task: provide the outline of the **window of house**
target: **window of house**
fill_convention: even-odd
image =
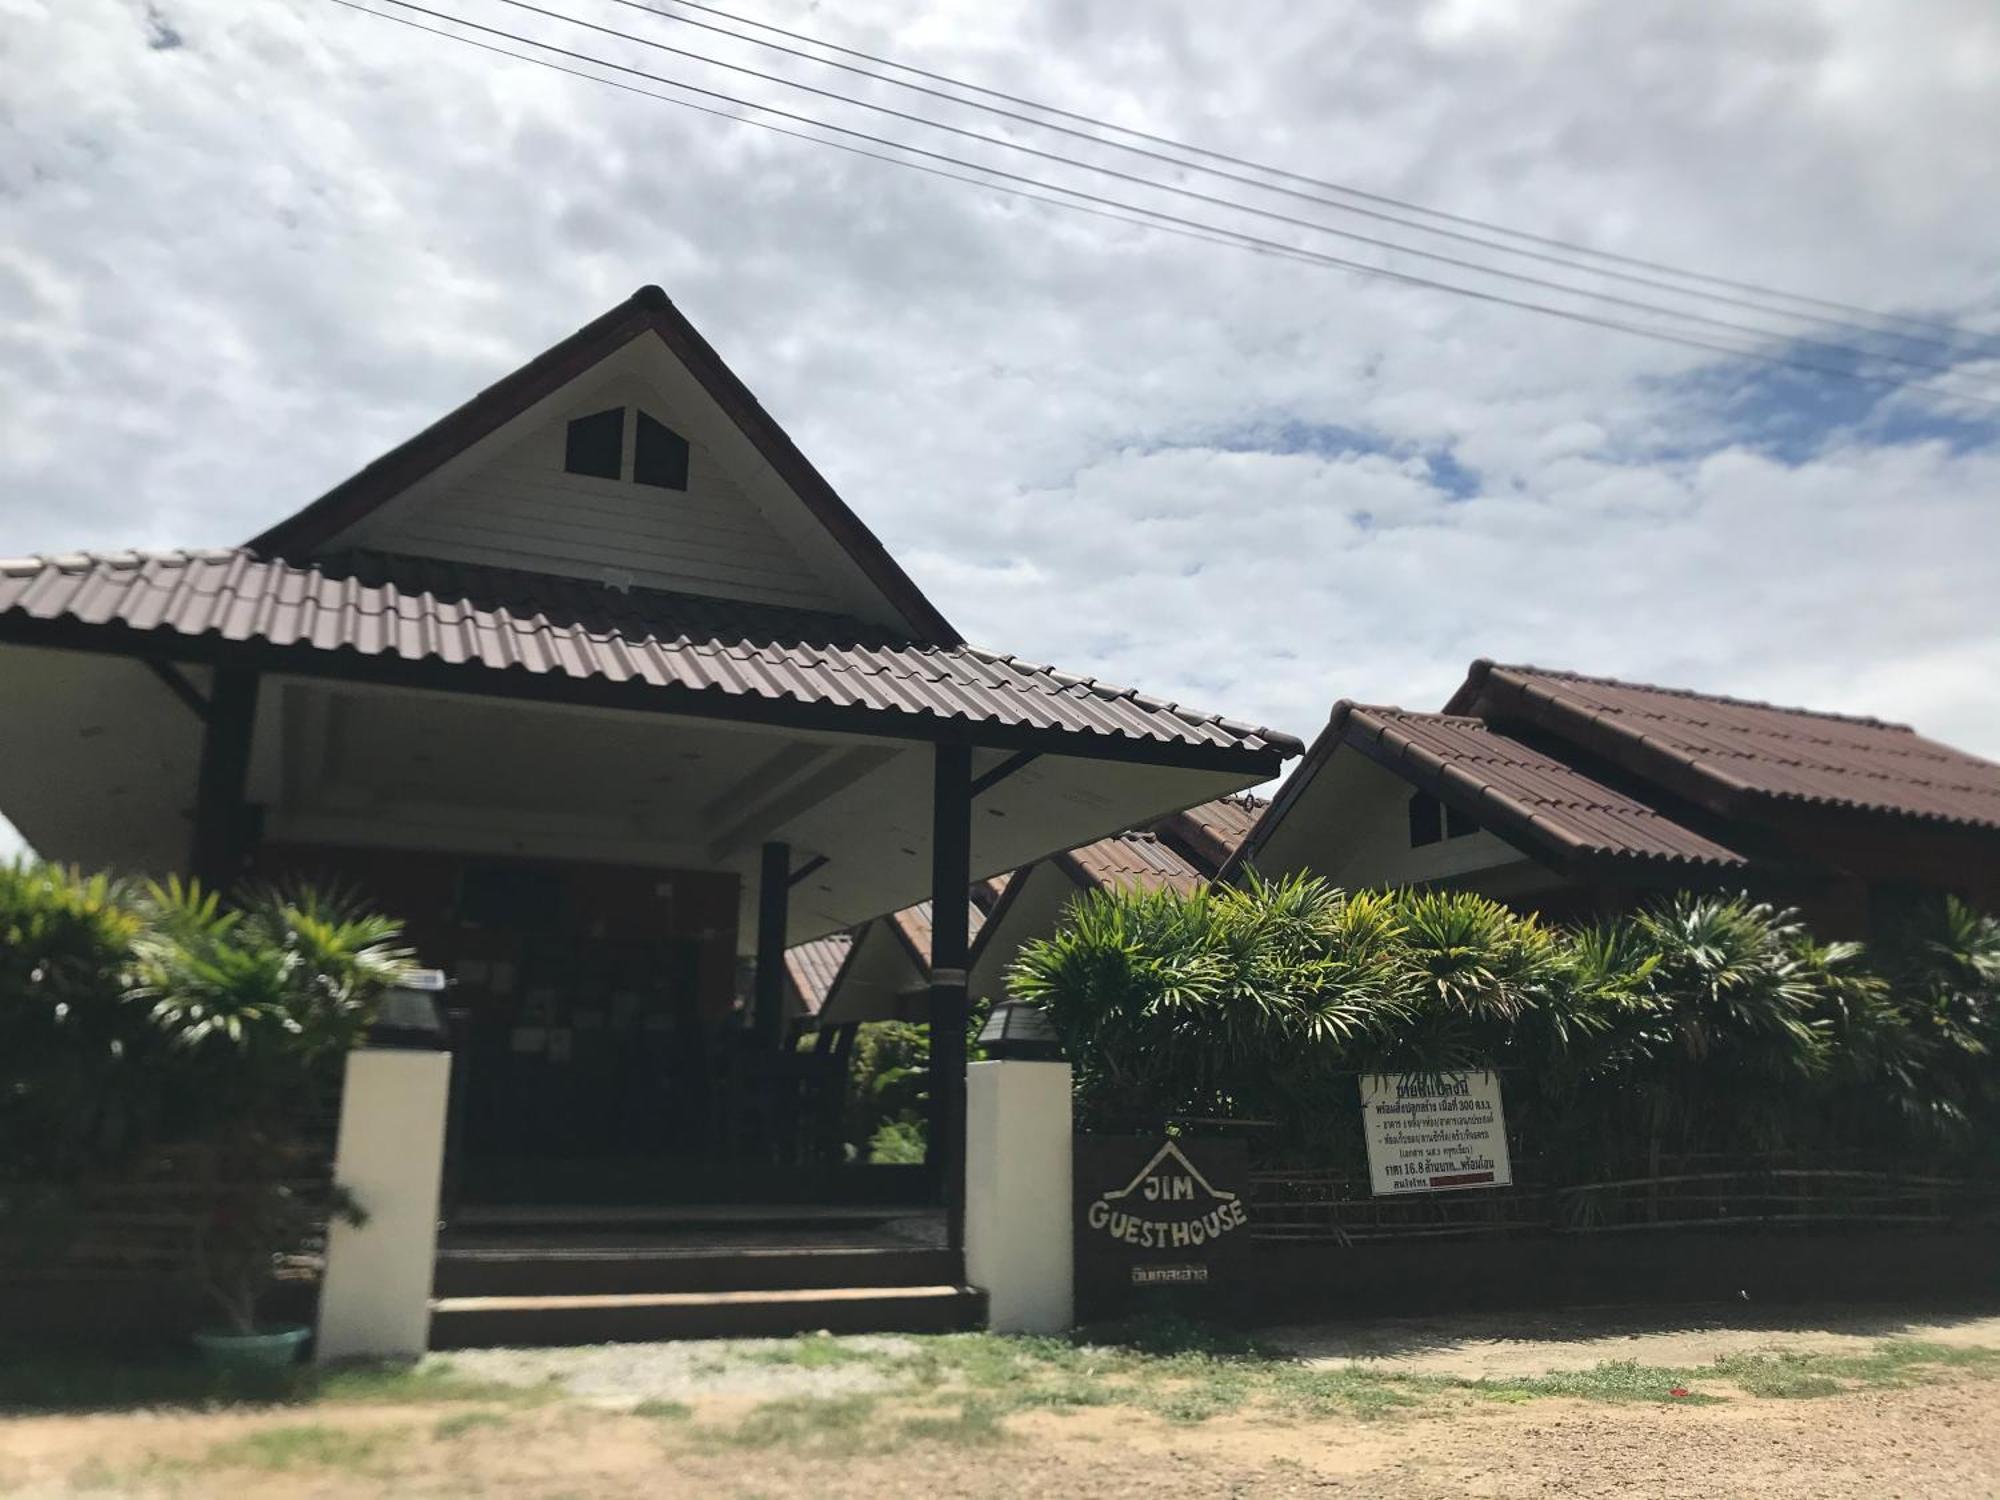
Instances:
[[[637,413],[634,467],[634,480],[639,483],[685,492],[688,486],[689,444],[680,435],[641,411]]]
[[[564,466],[567,473],[614,480],[621,479],[624,419],[624,408],[615,408],[573,419],[568,423]]]
[[[1445,840],[1468,836],[1479,831],[1479,826],[1474,819],[1456,808],[1446,806],[1430,793],[1418,791],[1412,795],[1408,804],[1409,838],[1411,847],[1421,847]]]
[[[1443,837],[1443,810],[1438,800],[1430,794],[1422,791],[1412,794],[1408,804],[1409,839],[1412,847],[1419,847],[1439,842]]]

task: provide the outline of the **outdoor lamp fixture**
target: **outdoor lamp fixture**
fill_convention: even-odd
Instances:
[[[401,983],[386,993],[366,1037],[370,1046],[428,1050],[449,1050],[449,1041],[440,1006],[448,981],[442,970],[415,970],[408,973]]]
[[[1061,1040],[1047,1013],[1038,1004],[1006,999],[993,1007],[977,1039],[989,1058],[996,1061],[1063,1061],[1064,1055]]]

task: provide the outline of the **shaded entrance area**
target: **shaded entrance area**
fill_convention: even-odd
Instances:
[[[944,1255],[962,1251],[967,892],[972,881],[1275,776],[1297,740],[966,643],[661,291],[647,287],[241,548],[0,559],[0,698],[21,710],[0,715],[0,807],[44,856],[132,874],[191,873],[216,890],[250,879],[308,878],[349,889],[404,921],[422,962],[447,972],[456,1052],[445,1207],[530,1209],[923,1204],[942,1214]],[[877,1170],[849,1162],[833,1129],[846,1061],[839,1043],[792,1045],[784,952],[926,899],[937,911],[921,1011],[930,1028],[928,1159],[922,1167]],[[640,451],[666,431],[675,462]]]

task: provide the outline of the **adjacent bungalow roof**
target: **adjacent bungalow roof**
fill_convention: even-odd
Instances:
[[[790,947],[786,954],[787,969],[809,1015],[826,1017],[830,1024],[904,1017],[906,993],[930,981],[933,905],[928,899],[862,924],[849,932]],[[1005,884],[1000,881],[978,881],[967,904],[968,938],[975,943],[986,920],[986,907]]]
[[[1147,828],[1129,831],[1071,849],[1052,857],[1080,887],[1197,890],[1207,885],[1251,832],[1268,803],[1248,793],[1213,799],[1162,819]]]
[[[787,972],[808,1016],[817,1016],[853,945],[853,935],[846,931],[791,946],[784,954]]]
[[[1499,725],[1533,725],[1717,813],[1736,814],[1758,805],[1786,803],[1841,807],[1970,827],[2000,828],[2000,765],[1922,737],[1910,726],[1533,667],[1504,665],[1481,659],[1446,708],[1448,714],[1472,714]]]
[[[1510,842],[1531,846],[1563,863],[1618,861],[1677,867],[1740,868],[1752,862],[1744,853],[1664,813],[1655,806],[1471,716],[1417,713],[1344,701],[1336,705],[1327,729],[1271,810],[1266,826],[1273,827],[1335,750],[1348,745],[1457,808]],[[1244,857],[1253,860],[1257,841],[1251,841]]]
[[[1186,893],[1206,888],[1257,823],[1268,803],[1250,793],[1211,800],[1162,819],[1149,828],[1129,831],[1069,849],[1044,861],[1080,890],[1169,889]],[[1012,949],[1039,933],[1025,930],[1019,904],[1039,864],[1016,872],[988,915],[983,930],[971,948],[974,969],[988,961],[987,949],[999,942]]]
[[[861,721],[895,716],[955,720],[1025,732],[1279,756],[1297,753],[1297,739],[976,647],[928,644],[846,616],[643,589],[620,590],[582,580],[428,559],[359,554],[300,566],[237,549],[201,552],[81,554],[0,561],[0,634],[40,644],[63,645],[74,631],[193,646],[255,648],[278,670],[323,671],[322,656],[454,674],[487,671],[613,690],[661,690],[688,697],[687,711],[785,721],[784,707],[832,711],[857,732],[888,727]]]
[[[917,966],[925,976],[929,974],[933,924],[931,901],[925,900],[899,910],[891,918]],[[968,940],[976,940],[985,920],[985,911],[976,899],[967,902]]]
[[[1206,884],[1209,877],[1152,831],[1136,831],[1089,843],[1054,856],[1080,887],[1107,889],[1118,888],[1196,890]]]

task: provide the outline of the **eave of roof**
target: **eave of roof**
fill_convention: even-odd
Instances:
[[[2000,829],[2000,765],[1927,739],[1906,725],[1535,667],[1506,665],[1477,660],[1445,711],[1533,725],[1721,815],[1738,816],[1785,806],[1807,806],[1979,829]]]
[[[962,645],[963,638],[921,591],[659,286],[648,285],[327,492],[246,544],[246,550],[262,558],[303,559],[460,452],[584,373],[631,339],[650,333],[660,338],[801,499],[814,516],[925,642],[938,645]]]
[[[1680,821],[1647,802],[1501,732],[1477,718],[1451,714],[1423,714],[1341,700],[1323,732],[1219,877],[1226,880],[1251,863],[1339,749],[1350,748],[1465,814],[1497,836],[1566,873],[1615,872],[1622,877],[1683,879],[1691,872],[1724,873],[1749,868],[1752,857]]]
[[[974,647],[915,642],[845,617],[643,590],[618,591],[581,580],[408,559],[374,559],[375,569],[261,560],[242,550],[192,554],[94,554],[0,562],[0,639],[193,660],[235,660],[265,669],[423,687],[923,738],[960,734],[982,744],[1254,773],[1298,751],[1295,739]]]

